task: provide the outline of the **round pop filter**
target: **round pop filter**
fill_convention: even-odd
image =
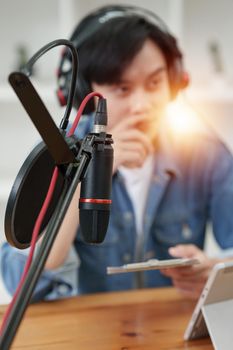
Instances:
[[[48,191],[49,186],[55,166],[54,161],[43,141],[33,149],[24,162],[17,175],[10,193],[6,207],[5,218],[5,234],[8,242],[12,245],[20,249],[28,248],[30,245],[34,226]],[[64,186],[64,178],[61,172],[59,173],[53,196],[43,221],[39,236],[40,236],[47,225],[55,209]]]

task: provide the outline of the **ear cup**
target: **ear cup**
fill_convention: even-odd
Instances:
[[[72,72],[71,58],[69,50],[63,51],[61,60],[57,71],[58,87],[57,91],[56,91],[59,102],[61,106],[66,106],[71,82],[71,70]],[[75,108],[78,108],[85,96],[91,92],[91,88],[84,78],[78,72],[78,76],[76,84],[76,91],[73,104]],[[91,113],[94,109],[94,102],[90,101],[87,105],[85,109],[85,113]]]
[[[78,108],[83,100],[88,94],[92,92],[92,90],[88,83],[82,76],[82,74],[78,73],[78,77],[76,87],[76,91],[74,105],[77,109]],[[86,106],[84,110],[84,114],[88,114],[92,113],[95,109],[94,101],[95,100],[91,99]]]

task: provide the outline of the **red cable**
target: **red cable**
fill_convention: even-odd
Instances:
[[[1,335],[7,323],[10,314],[12,310],[19,293],[23,285],[28,273],[33,257],[36,245],[37,240],[40,230],[43,221],[50,203],[53,195],[57,180],[59,171],[57,167],[55,167],[46,197],[41,209],[34,226],[32,236],[30,247],[29,255],[26,261],[23,272],[16,290],[10,303],[4,315],[3,320],[1,325],[0,334]],[[73,135],[81,117],[84,109],[86,105],[90,99],[96,96],[100,98],[104,98],[101,94],[97,92],[92,92],[85,97],[81,104],[79,108],[76,116],[71,128],[68,133],[68,137],[69,136]]]
[[[25,280],[32,261],[35,248],[37,239],[40,229],[42,223],[48,207],[50,203],[53,194],[57,179],[58,175],[58,169],[59,168],[55,167],[49,187],[46,197],[39,214],[35,223],[32,235],[32,239],[30,247],[29,255],[26,261],[26,263],[24,267],[23,273],[20,279],[20,281],[15,292],[11,302],[8,307],[4,315],[3,321],[2,322],[0,334],[2,334],[8,320],[8,318],[14,305],[20,291]]]
[[[103,98],[103,97],[100,93],[96,92],[91,92],[93,93],[88,94],[83,100],[78,110],[77,114],[70,130],[69,131],[68,136],[70,136],[74,133],[80,119],[84,109],[86,105],[90,99],[96,96],[96,97]]]

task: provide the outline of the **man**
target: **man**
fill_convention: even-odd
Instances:
[[[97,246],[85,244],[78,229],[78,193],[76,193],[47,262],[46,270],[37,286],[34,296],[35,300],[58,297],[62,286],[67,286],[65,294],[70,296],[74,290],[68,282],[54,271],[63,264],[73,244],[80,260],[78,271],[78,293],[85,293],[128,289],[140,287],[153,287],[173,284],[184,294],[194,298],[198,297],[213,265],[224,258],[210,259],[203,251],[207,220],[212,220],[215,237],[222,248],[233,248],[233,217],[231,213],[233,206],[233,159],[226,147],[208,130],[194,131],[182,140],[177,140],[167,126],[165,117],[167,105],[186,84],[182,61],[182,56],[175,39],[156,16],[143,9],[124,6],[107,6],[90,14],[79,24],[71,38],[77,48],[79,56],[79,78],[76,103],[77,108],[85,94],[91,91],[98,91],[107,99],[108,109],[108,130],[114,137],[114,157],[112,191],[112,206],[109,226],[105,241]],[[106,267],[154,258],[167,259],[173,257],[197,257],[201,264],[191,267],[131,274],[106,275]],[[8,288],[12,292],[17,284],[24,259],[18,259],[19,253],[5,244],[1,252],[3,277]],[[70,80],[70,76],[63,66],[69,61],[69,55],[64,53],[59,71],[60,81],[59,95],[66,95]],[[92,120],[90,115],[82,118],[77,134],[82,137],[91,130]],[[89,115],[94,109],[93,105],[87,108]]]

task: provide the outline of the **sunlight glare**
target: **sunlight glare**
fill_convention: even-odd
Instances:
[[[198,119],[194,111],[182,101],[178,99],[178,101],[171,102],[167,108],[166,118],[166,122],[171,130],[176,133],[180,134],[184,134],[191,133],[197,130],[199,127]]]

